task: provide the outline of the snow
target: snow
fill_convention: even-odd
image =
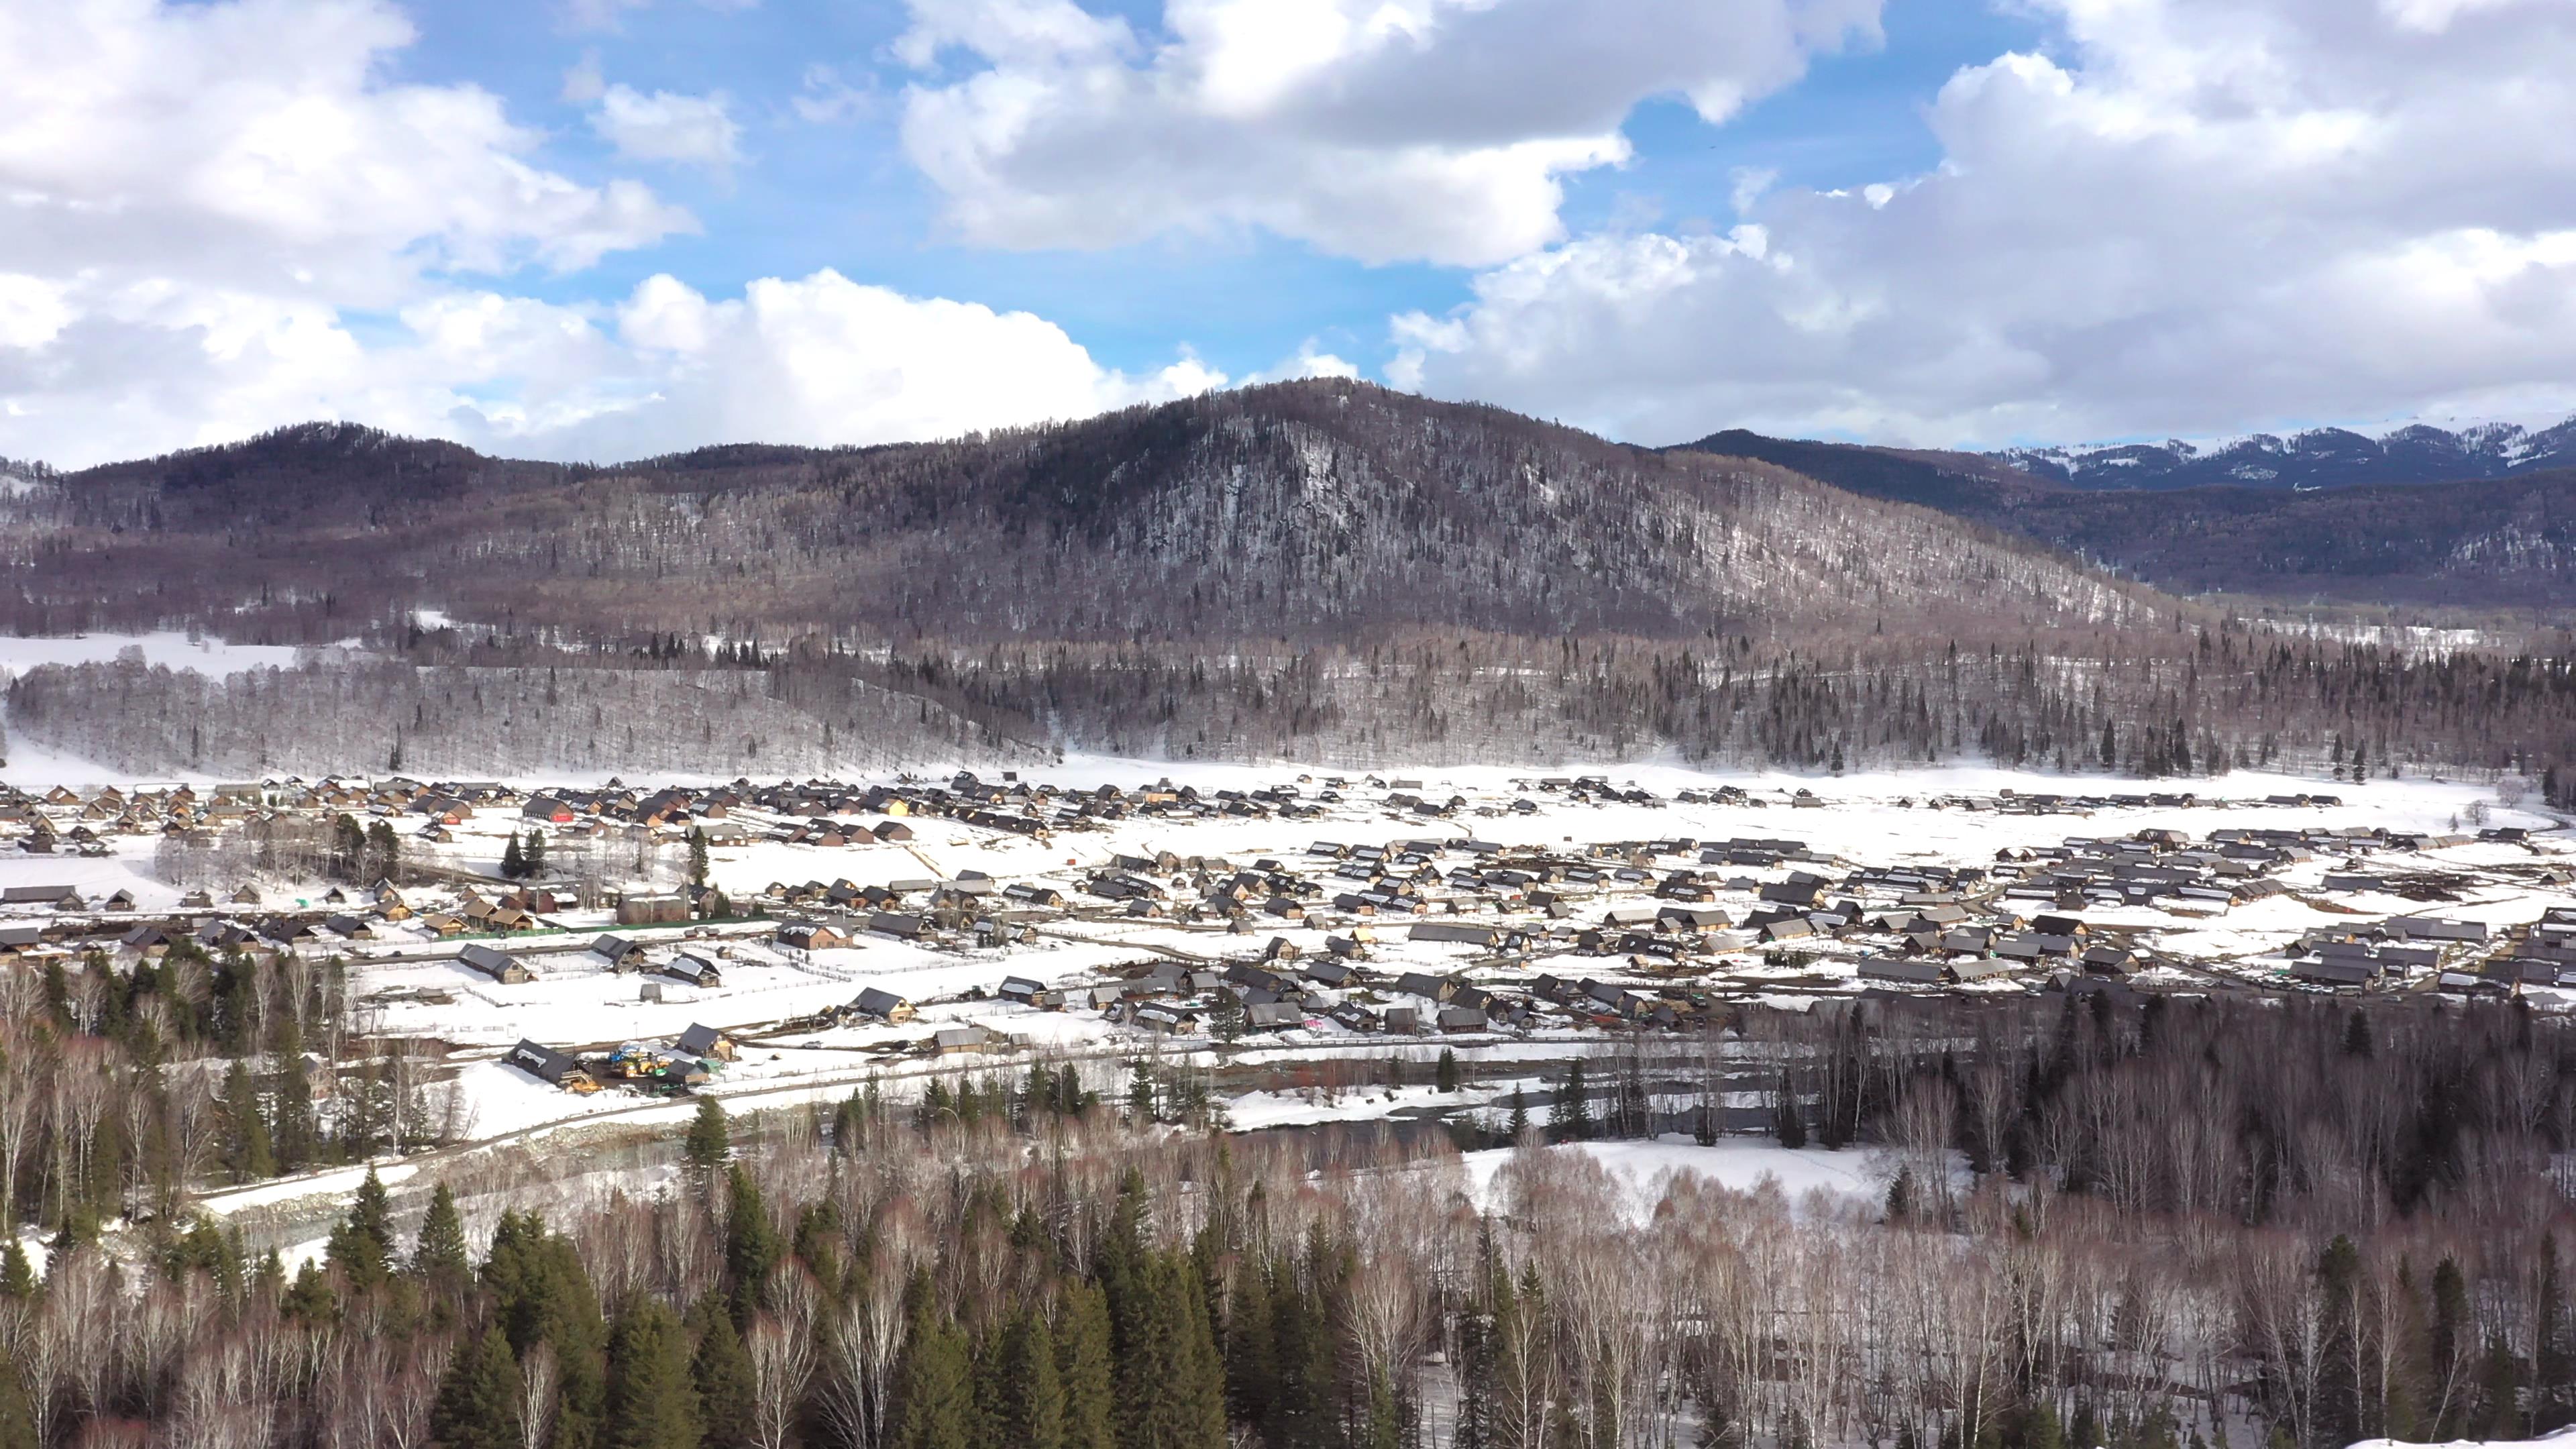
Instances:
[[[2567,1449],[2576,1442],[2576,1426],[2570,1426],[2533,1440],[2503,1441],[2458,1440],[2435,1446],[2420,1446],[2420,1449]],[[2419,1449],[2413,1442],[2381,1438],[2358,1441],[2349,1449]]]
[[[1751,1192],[1767,1183],[1776,1185],[1792,1204],[1806,1203],[1817,1194],[1840,1207],[1882,1203],[1895,1172],[1894,1155],[1876,1147],[1835,1150],[1813,1147],[1790,1149],[1759,1139],[1725,1139],[1705,1146],[1683,1135],[1638,1141],[1593,1141],[1540,1148],[1547,1153],[1578,1153],[1591,1158],[1628,1189],[1630,1214],[1642,1222],[1662,1195],[1666,1181],[1677,1176],[1695,1177],[1734,1191]],[[1499,1209],[1496,1184],[1502,1169],[1520,1149],[1502,1148],[1464,1153],[1472,1197],[1481,1209]]]
[[[261,667],[292,667],[304,651],[294,646],[232,644],[209,637],[193,638],[173,630],[136,635],[94,634],[67,636],[0,636],[0,682],[39,665],[113,662],[128,649],[136,650],[147,665],[187,670],[218,678]]]

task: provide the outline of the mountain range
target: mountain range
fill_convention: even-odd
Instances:
[[[2483,423],[2452,430],[2418,423],[2374,435],[2341,428],[2320,428],[2286,436],[2256,434],[2221,441],[2012,448],[1985,456],[2030,474],[2087,489],[2116,490],[2234,486],[2301,491],[2360,486],[2499,479],[2576,465],[2576,416],[2537,431],[2512,423]]]
[[[2056,547],[2122,575],[2185,594],[2224,593],[2307,603],[2535,608],[2563,614],[2576,595],[2576,420],[2535,434],[2506,428],[2459,434],[2409,428],[2380,441],[2334,431],[2249,440],[2205,453],[2189,445],[1977,454],[1775,438],[1740,430],[1724,430],[1684,446],[1689,450],[1764,461],[1863,495],[1924,506]]]

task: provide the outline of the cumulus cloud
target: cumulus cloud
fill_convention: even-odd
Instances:
[[[611,84],[600,91],[589,121],[593,130],[625,159],[698,166],[723,173],[742,160],[739,149],[740,126],[729,113],[730,100],[721,92],[698,96],[656,90],[648,95],[623,84]]]
[[[1394,382],[1566,417],[1651,442],[1684,440],[1730,424],[1937,444],[2209,431],[2409,414],[2576,410],[2576,32],[2557,0],[2047,0],[2068,37],[2064,59],[2013,53],[1954,75],[1928,116],[1945,154],[1937,171],[1846,194],[1739,187],[1745,223],[1729,231],[1586,236],[1488,269],[1456,312],[1396,318]]]
[[[1563,176],[1630,160],[1621,122],[1641,99],[1679,94],[1713,123],[1799,78],[1812,54],[1877,35],[1878,0],[1744,0],[1683,6],[1664,0],[1165,0],[1160,40],[1068,0],[912,0],[913,22],[895,52],[926,75],[907,92],[902,132],[909,156],[944,193],[949,221],[967,241],[1007,247],[1111,246],[1163,233],[1257,227],[1370,262],[1420,258],[1467,265],[1498,263],[1559,239]],[[940,67],[953,58],[967,63],[953,79]]]
[[[583,184],[540,164],[540,136],[511,123],[498,99],[474,87],[389,84],[387,60],[414,39],[401,13],[382,0],[81,0],[54,6],[0,6],[0,53],[12,56],[14,93],[0,112],[0,186],[9,224],[0,251],[0,405],[8,452],[69,466],[227,439],[306,418],[338,417],[545,455],[619,457],[731,437],[827,442],[885,441],[1070,415],[1222,385],[1227,379],[1185,354],[1167,370],[1132,376],[1099,365],[1059,329],[1035,316],[862,286],[833,273],[754,282],[738,296],[713,300],[668,277],[653,277],[618,304],[555,303],[509,294],[508,279],[525,266],[572,270],[695,224],[634,180]],[[715,102],[596,87],[607,126],[631,154],[714,165],[734,155],[732,124]]]
[[[879,443],[1081,416],[1136,402],[1169,400],[1226,384],[1227,379],[1186,354],[1168,368],[1137,376],[1102,367],[1058,326],[1034,315],[863,285],[827,269],[800,279],[763,278],[737,298],[714,300],[667,274],[646,280],[614,311],[615,338],[626,351],[624,401],[594,390],[590,415],[570,423],[487,412],[483,426],[541,453],[626,458],[724,439],[814,444]]]

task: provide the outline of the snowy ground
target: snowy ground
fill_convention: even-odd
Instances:
[[[1786,1148],[1758,1139],[1731,1139],[1704,1146],[1686,1137],[1668,1136],[1650,1141],[1595,1141],[1539,1148],[1550,1154],[1582,1154],[1600,1165],[1624,1190],[1625,1206],[1633,1220],[1643,1223],[1664,1194],[1665,1183],[1676,1176],[1696,1177],[1740,1193],[1774,1186],[1793,1206],[1870,1207],[1884,1203],[1896,1169],[1891,1154],[1875,1149]],[[1498,1178],[1519,1149],[1503,1148],[1464,1153],[1472,1197],[1480,1209],[1500,1207]]]

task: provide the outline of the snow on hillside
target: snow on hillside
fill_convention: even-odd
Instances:
[[[230,644],[214,638],[193,638],[173,630],[138,635],[98,634],[40,637],[0,636],[0,684],[24,670],[47,664],[109,663],[129,649],[137,650],[145,664],[223,677],[258,667],[293,667],[302,651],[292,646]]]

